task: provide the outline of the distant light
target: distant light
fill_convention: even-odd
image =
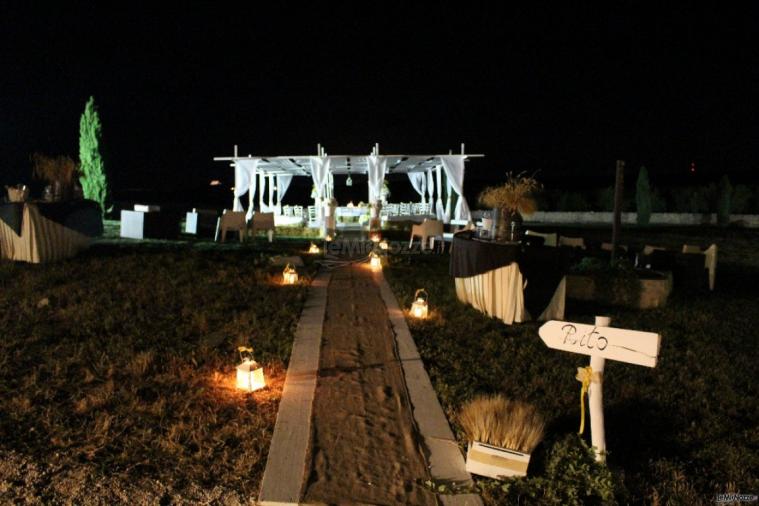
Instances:
[[[690,167],[690,171],[691,173],[695,173],[696,171],[696,166],[695,162],[691,162]]]
[[[221,184],[220,180],[211,180],[210,182],[210,186],[220,186]]]

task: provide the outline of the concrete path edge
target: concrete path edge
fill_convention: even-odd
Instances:
[[[331,276],[330,272],[322,272],[313,280],[296,329],[292,350],[262,482],[258,500],[261,505],[282,505],[299,504],[305,477],[306,461],[310,444],[312,411],[318,372],[323,326],[327,301],[327,289]]]
[[[432,480],[464,486],[473,486],[471,475],[465,470],[465,462],[424,366],[407,324],[404,313],[401,309],[393,292],[383,274],[379,272],[376,277],[396,337],[399,356],[401,361],[416,423],[428,452],[427,457]],[[442,504],[449,506],[482,506],[481,498],[476,494],[439,495]]]

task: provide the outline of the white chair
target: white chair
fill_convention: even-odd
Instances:
[[[609,252],[613,251],[613,244],[609,242],[603,242],[601,246],[602,251],[609,251]],[[617,247],[622,250],[626,252],[627,252],[628,249],[626,245],[618,245]]]
[[[221,242],[225,242],[227,232],[231,230],[233,231],[237,231],[241,242],[244,240],[247,227],[246,218],[246,214],[243,210],[238,212],[230,211],[225,209],[222,215],[217,222],[217,228],[215,236],[215,240],[219,240],[219,234],[221,237]]]
[[[253,215],[251,226],[251,231],[252,237],[256,236],[257,232],[262,230],[267,232],[269,242],[272,242],[275,229],[274,213],[263,213],[259,212]]]
[[[308,206],[307,210],[309,223],[312,223],[316,221],[316,210],[315,206]]]
[[[431,248],[434,248],[434,239],[439,238],[444,245],[444,225],[442,221],[425,219],[421,224],[412,226],[411,235],[409,245],[411,248],[415,237],[420,237],[422,250],[423,250],[431,239],[430,244]]]
[[[707,249],[702,251],[699,246],[684,244],[683,247],[682,253],[687,254],[703,254],[705,258],[704,267],[708,270],[709,288],[713,292],[716,279],[717,249],[717,245],[715,244],[710,245]]]
[[[533,236],[538,237],[544,237],[544,246],[557,247],[558,245],[558,233],[541,233],[534,231],[530,230],[526,230],[525,235]]]
[[[303,218],[303,207],[301,206],[294,206],[293,209],[293,216],[300,218]]]
[[[399,208],[399,215],[403,216],[407,216],[411,215],[411,204],[409,203],[400,203]]]
[[[580,237],[576,237],[560,236],[559,239],[559,246],[578,247],[585,250],[585,244],[584,239]]]

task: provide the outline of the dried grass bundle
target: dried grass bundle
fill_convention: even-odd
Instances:
[[[543,437],[544,421],[542,417],[532,405],[518,401],[508,400],[500,394],[490,396],[480,396],[471,400],[462,407],[458,415],[458,419],[469,440],[484,443],[525,453],[531,453]]]
[[[499,186],[486,188],[480,195],[479,199],[482,204],[488,207],[505,209],[512,212],[517,212],[528,215],[534,213],[537,209],[537,203],[534,197],[535,193],[542,189],[542,185],[533,177],[524,175],[524,173],[520,173],[515,176],[512,172],[507,172],[507,182]]]
[[[78,173],[79,166],[74,160],[66,156],[50,157],[39,153],[35,153],[31,156],[33,175],[38,178],[52,184],[57,182],[65,186],[70,186],[73,182],[75,177]]]

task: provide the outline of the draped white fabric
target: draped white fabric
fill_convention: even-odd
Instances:
[[[427,177],[427,184],[428,200],[430,207],[431,212],[434,212],[434,195],[435,187],[433,174],[432,169],[428,169],[426,173]]]
[[[443,155],[441,159],[446,175],[453,189],[458,194],[458,198],[454,213],[455,219],[460,220],[469,220],[471,216],[470,210],[463,193],[463,187],[465,164],[466,155]]]
[[[414,173],[409,173],[407,174],[414,190],[421,196],[421,203],[425,203],[426,183],[427,179],[425,174],[420,172],[416,172]]]
[[[274,211],[275,207],[274,197],[275,181],[275,174],[268,174],[268,212]]]
[[[443,220],[446,224],[450,223],[451,211],[452,189],[450,180],[446,175],[446,200],[444,220]]]
[[[277,175],[277,214],[281,215],[282,201],[292,181],[293,175]]]
[[[436,191],[437,197],[435,207],[435,214],[437,219],[446,223],[450,222],[447,219],[446,221],[445,210],[442,200],[442,166],[437,166],[435,170],[436,182]]]
[[[368,171],[369,202],[373,203],[381,199],[381,194],[387,166],[387,161],[385,157],[374,155],[367,156]]]
[[[259,186],[258,190],[259,202],[259,208],[260,212],[268,212],[268,207],[264,201],[264,191],[266,184],[266,176],[262,171],[259,175]]]
[[[256,172],[260,159],[252,159],[248,160],[237,160],[235,163],[235,183],[233,211],[242,211],[244,208],[238,199],[248,191],[248,210],[247,215],[248,219],[252,216],[253,210],[254,195],[256,190]]]
[[[330,159],[326,156],[315,156],[310,158],[311,164],[311,173],[316,193],[315,205],[316,209],[316,219],[320,224],[323,220],[322,200],[324,197],[325,189],[328,179],[330,163]]]

